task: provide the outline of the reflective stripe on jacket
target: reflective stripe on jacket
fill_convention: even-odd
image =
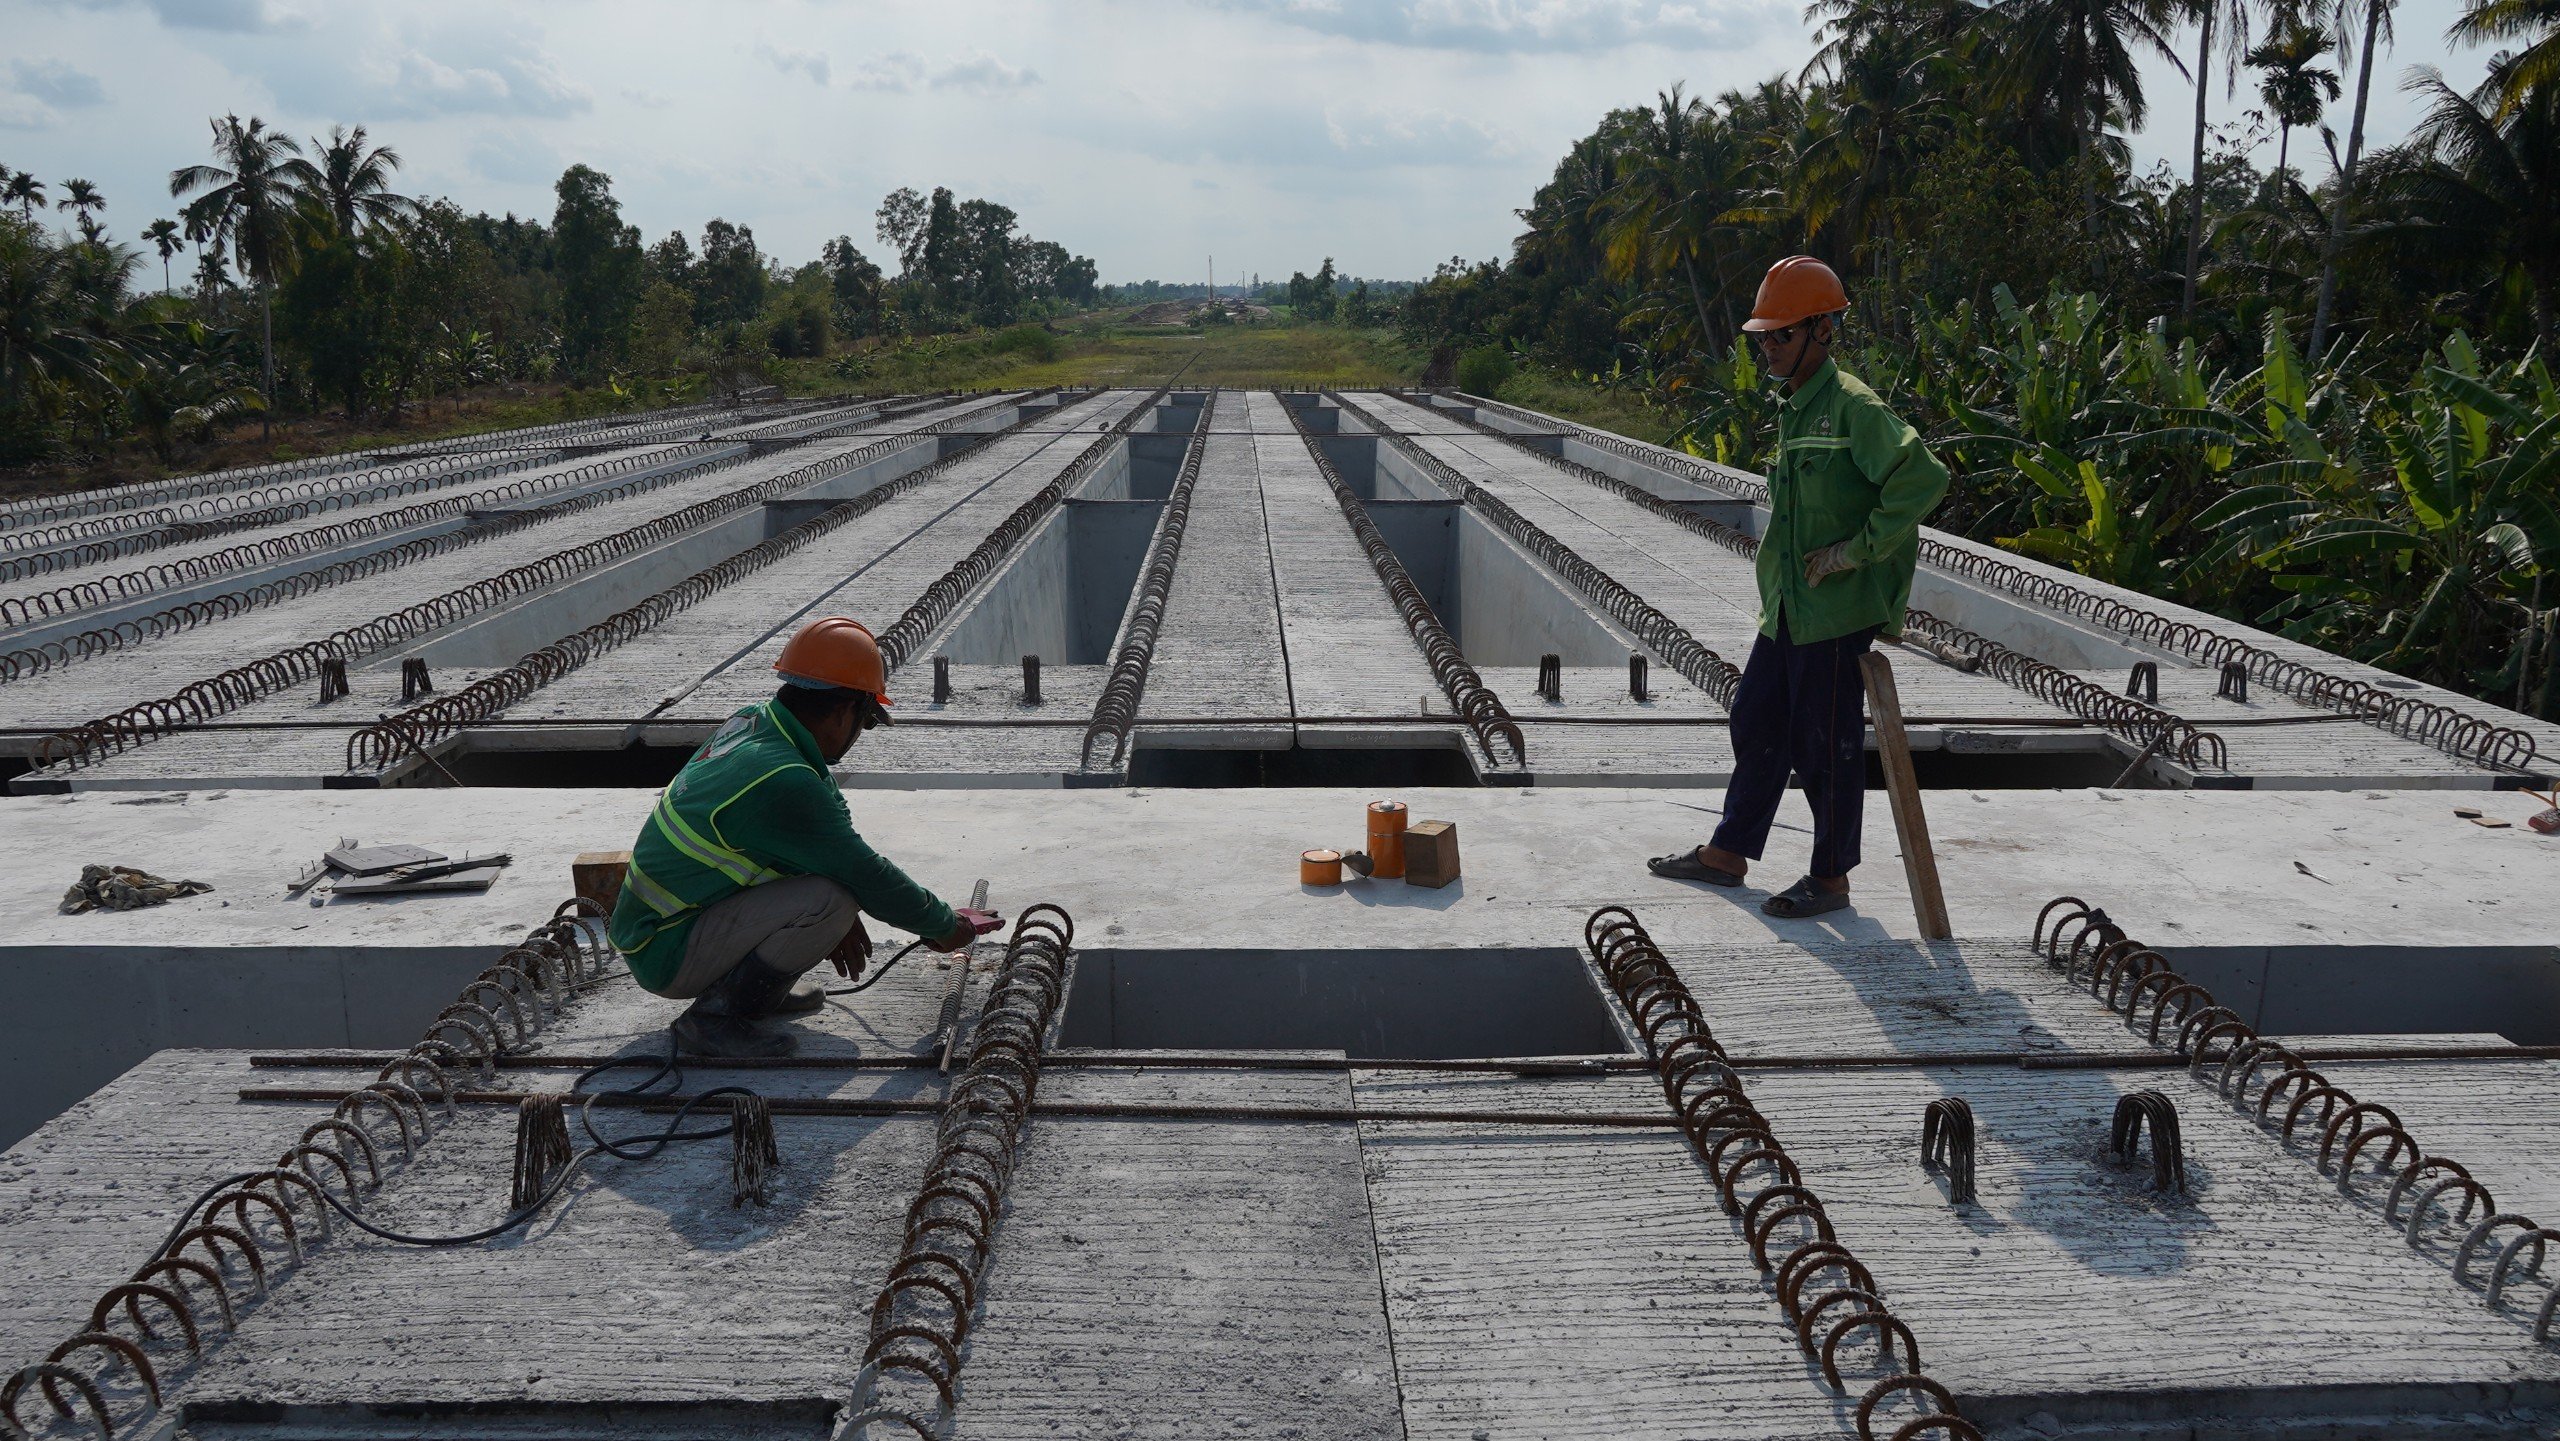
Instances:
[[[870,848],[854,830],[843,797],[807,729],[778,704],[769,701],[738,712],[707,740],[661,796],[636,840],[608,932],[642,986],[653,990],[669,981],[680,966],[693,924],[703,910],[740,890],[790,876],[814,873],[837,881],[870,913],[896,928],[938,938],[958,925],[952,909]]]
[[[1761,598],[1760,632],[1774,637],[1783,613],[1791,640],[1801,644],[1830,639],[1873,626],[1899,635],[1916,566],[1918,528],[1948,489],[1949,474],[1912,428],[1893,413],[1870,388],[1826,361],[1809,381],[1788,396],[1779,419],[1779,452],[1770,472],[1771,516],[1755,562]],[[1804,558],[1817,549],[1846,541],[1852,570],[1832,574],[1810,587],[1803,576]]]

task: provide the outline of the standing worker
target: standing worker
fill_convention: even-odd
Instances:
[[[1750,861],[1760,859],[1791,771],[1800,777],[1813,813],[1814,839],[1808,875],[1761,903],[1764,913],[1781,918],[1813,917],[1849,905],[1848,872],[1859,863],[1866,761],[1861,658],[1878,634],[1899,635],[1916,565],[1918,528],[1949,487],[1948,471],[1867,385],[1839,371],[1831,357],[1848,298],[1836,273],[1810,256],[1792,256],[1769,269],[1744,330],[1755,336],[1769,373],[1786,385],[1776,462],[1770,473],[1771,513],[1755,559],[1761,606],[1759,630],[1729,718],[1735,761],[1722,819],[1708,843],[1648,862],[1654,875],[1729,887],[1741,884]]]
[[[864,731],[889,722],[885,661],[870,631],[853,620],[832,616],[809,623],[788,641],[774,667],[785,682],[773,698],[741,710],[714,732],[664,791],[637,839],[608,931],[639,984],[656,995],[693,1001],[671,1027],[682,1052],[707,1057],[773,1057],[793,1051],[792,1035],[758,1025],[759,1018],[812,1013],[824,1007],[824,991],[794,984],[830,954],[858,961],[870,952],[858,915],[865,910],[942,952],[956,951],[999,924],[993,913],[950,907],[876,852],[857,834],[829,769]]]

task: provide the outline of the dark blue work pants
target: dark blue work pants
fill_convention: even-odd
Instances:
[[[1814,837],[1809,873],[1824,878],[1842,877],[1859,863],[1866,767],[1863,683],[1858,663],[1878,632],[1877,627],[1806,645],[1791,641],[1782,614],[1775,637],[1758,636],[1744,671],[1729,722],[1736,763],[1726,794],[1724,813],[1710,844],[1755,861],[1760,858],[1792,771],[1801,782],[1813,813]]]

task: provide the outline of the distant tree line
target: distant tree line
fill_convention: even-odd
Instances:
[[[876,228],[900,270],[889,277],[845,235],[796,268],[760,251],[751,227],[721,218],[645,245],[601,171],[573,164],[560,177],[550,220],[483,214],[395,193],[400,155],[355,126],[306,143],[250,117],[213,120],[211,160],[172,172],[178,214],[141,227],[138,247],[110,234],[106,199],[84,178],[58,183],[0,165],[0,466],[77,458],[134,436],[168,462],[182,447],[249,418],[339,411],[352,420],[395,422],[414,409],[489,383],[558,381],[599,390],[607,406],[670,397],[686,386],[738,387],[776,358],[816,357],[871,336],[930,333],[1048,318],[1099,302],[1094,262],[1022,233],[1015,211],[994,202],[900,189],[881,204]],[[164,267],[156,292],[142,276],[152,257]],[[68,215],[69,230],[48,227],[46,211]]]

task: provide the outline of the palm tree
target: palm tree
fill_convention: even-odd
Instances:
[[[288,240],[295,199],[320,189],[322,178],[290,135],[268,130],[256,116],[244,123],[234,114],[210,121],[216,165],[191,165],[172,172],[170,185],[173,198],[203,191],[186,209],[189,235],[213,248],[229,244],[242,268],[258,285],[262,315],[262,399],[269,407],[273,404],[272,289]]]
[[[400,167],[402,159],[390,146],[367,147],[367,128],[359,124],[352,129],[333,125],[329,141],[312,140],[320,177],[315,196],[325,203],[341,234],[352,236],[362,227],[389,222],[415,211],[418,203],[389,189],[392,173]]]
[[[1951,95],[1941,76],[1948,57],[1943,45],[1917,28],[1873,30],[1862,45],[1837,53],[1833,82],[1820,92],[1828,123],[1808,128],[1810,144],[1792,171],[1802,178],[1802,212],[1809,232],[1817,232],[1835,219],[1842,222],[1850,248],[1869,252],[1874,269],[1898,290],[1901,271],[1899,211],[1923,161],[1945,131]]]
[[[2293,128],[2317,124],[2327,103],[2337,100],[2342,89],[2337,74],[2317,63],[2335,48],[2335,41],[2325,28],[2296,21],[2285,25],[2244,57],[2244,64],[2264,72],[2259,94],[2280,125],[2278,175],[2288,168],[2290,132]]]
[[[2138,129],[2148,110],[2139,69],[2140,51],[2158,53],[2183,73],[2185,68],[2170,46],[2174,0],[1997,0],[1995,11],[2006,24],[1999,51],[2007,57],[1999,72],[2001,87],[2027,110],[2048,110],[2067,127],[2082,168],[2081,185],[2087,224],[2094,233],[2099,224],[2095,167],[2104,131],[2111,122]]]
[[[2465,12],[2448,28],[2447,39],[2468,44],[2521,40],[2527,44],[2502,56],[2494,63],[2491,78],[2500,91],[2498,107],[2502,112],[2525,103],[2527,92],[2560,79],[2560,0],[2468,0]]]
[[[2428,162],[2393,177],[2396,196],[2431,225],[2453,235],[2467,252],[2503,262],[2504,273],[2520,273],[2529,289],[2537,339],[2546,355],[2560,342],[2560,158],[2560,86],[2537,86],[2510,107],[2495,76],[2470,97],[2453,90],[2434,67],[2419,67],[2407,88],[2430,97],[2433,105],[2412,136],[2412,145]]]
[[[1698,265],[1704,258],[1712,268],[1719,247],[1746,206],[1741,159],[1733,132],[1714,110],[1676,85],[1658,95],[1658,105],[1635,111],[1620,156],[1619,179],[1604,228],[1606,265],[1615,278],[1624,279],[1648,272],[1683,279],[1695,315],[1701,347],[1711,345],[1713,333]]]
[[[77,224],[85,240],[94,244],[100,239],[101,231],[92,213],[105,208],[105,201],[93,183],[85,179],[76,178],[65,181],[65,196],[54,206],[57,210],[75,212]]]
[[[171,290],[170,259],[185,247],[183,236],[175,222],[166,218],[153,221],[141,231],[141,238],[153,244],[164,264],[164,295]]]
[[[2217,29],[2221,29],[2227,96],[2236,85],[2238,69],[2249,47],[2253,0],[2183,0],[2198,22],[2199,34],[2196,66],[2194,71],[2195,107],[2186,256],[2182,285],[2181,324],[2192,325],[2204,236],[2204,162],[2209,84],[2214,65]]]
[[[2389,37],[2397,0],[2366,0],[2358,74],[2347,151],[2339,167],[2337,189],[2330,208],[2329,229],[2324,245],[2312,324],[2307,343],[2310,357],[2316,363],[2323,354],[2333,309],[2338,265],[2355,191],[2356,174],[2362,151],[2377,43]],[[2337,26],[2342,34],[2351,36],[2352,0],[2338,0]]]
[[[31,222],[34,209],[47,201],[46,185],[30,172],[18,172],[8,177],[4,186],[0,186],[0,203],[15,203],[21,208],[22,218]]]

